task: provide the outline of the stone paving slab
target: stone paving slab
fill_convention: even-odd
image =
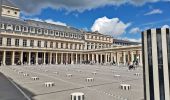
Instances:
[[[108,66],[94,65],[42,65],[38,66],[33,65],[29,66],[4,66],[1,71],[3,73],[7,76],[11,78],[18,84],[28,91],[30,91],[35,95],[31,97],[35,100],[70,100],[70,94],[74,92],[81,92],[85,93],[85,100],[142,100],[143,98],[143,81],[142,68],[139,68],[133,71],[128,71],[127,67]],[[128,91],[122,90],[120,88],[120,84],[123,84],[121,83],[130,84],[132,88]],[[50,82],[50,81],[54,82],[55,86],[48,88],[44,86],[45,81],[46,82]],[[94,78],[94,82],[86,82],[85,79],[89,77]],[[30,75],[26,77],[16,71],[14,71],[14,69]],[[30,78],[34,76],[39,77],[39,78],[40,79],[35,81]],[[74,76],[70,77],[66,77],[66,74],[71,74]],[[140,76],[136,76],[133,74],[138,73],[142,74]],[[92,72],[97,72],[97,74],[93,76]],[[113,75],[120,75],[120,77],[116,77]],[[55,72],[60,72],[57,74],[53,72]]]

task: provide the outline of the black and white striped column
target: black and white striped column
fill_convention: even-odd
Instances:
[[[170,29],[161,28],[163,29],[157,28],[159,29],[150,29],[146,31],[142,32],[143,53],[144,77],[144,92],[145,100],[170,100],[170,87],[169,89],[170,83],[170,43]]]

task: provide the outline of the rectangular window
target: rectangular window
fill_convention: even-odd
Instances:
[[[75,44],[75,49],[74,47],[75,51],[77,48],[77,44]]]
[[[70,44],[70,49],[72,49],[72,44]]]
[[[27,47],[27,40],[23,40],[23,47]]]
[[[56,41],[56,48],[58,48],[58,43]]]
[[[53,42],[50,42],[50,48],[53,48]]]
[[[15,39],[15,46],[19,46],[19,39]]]
[[[41,47],[41,41],[38,41],[38,42],[37,46],[40,47]]]
[[[33,47],[34,47],[34,40],[31,40],[30,42],[30,46]]]
[[[7,46],[11,46],[11,38],[7,38]]]
[[[47,41],[44,42],[44,47],[47,48]]]
[[[66,43],[66,49],[68,49],[68,43]]]
[[[0,37],[0,46],[2,46],[2,43],[3,39],[4,38]]]
[[[61,48],[63,48],[63,43],[61,43]]]

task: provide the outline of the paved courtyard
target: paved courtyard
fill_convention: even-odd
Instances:
[[[85,100],[144,100],[143,93],[143,81],[142,68],[136,68],[138,69],[129,72],[127,67],[108,66],[94,65],[40,65],[38,66],[15,66],[1,67],[0,70],[4,75],[10,78],[20,87],[22,87],[22,89],[31,99],[36,100],[71,100],[71,98],[70,94],[76,92],[83,92],[85,95]],[[120,88],[120,84],[130,84],[132,89],[128,90],[123,90]],[[45,87],[44,83],[46,82],[53,82],[56,84],[52,87]],[[86,82],[86,78],[94,78],[94,82]],[[40,79],[38,80],[34,80],[30,78],[32,77],[37,77]],[[68,74],[72,74],[72,77],[67,77],[66,75]],[[140,75],[139,76],[133,75],[136,73],[140,73]],[[25,73],[29,74],[29,76],[24,76]],[[91,73],[96,72],[96,75],[95,75]],[[115,75],[121,75],[116,77]]]

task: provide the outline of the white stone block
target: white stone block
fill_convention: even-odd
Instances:
[[[53,87],[55,85],[54,82],[45,82],[45,87]]]
[[[71,96],[71,100],[84,100],[84,93],[78,92],[74,92],[76,93],[72,93]]]
[[[133,75],[137,76],[140,76],[140,73],[136,73]]]
[[[35,80],[39,80],[39,78],[37,77],[31,77],[31,79]]]
[[[124,90],[130,90],[131,89],[131,85],[127,84],[120,84],[121,89]]]
[[[86,82],[93,82],[94,80],[94,78],[86,78]]]
[[[22,74],[25,76],[29,76],[29,74],[25,73],[26,74]]]

